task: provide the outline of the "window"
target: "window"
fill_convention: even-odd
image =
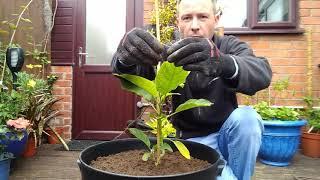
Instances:
[[[302,33],[303,31],[298,28],[297,19],[297,0],[218,0],[218,2],[223,8],[223,14],[220,20],[220,25],[224,27],[225,34],[241,34],[264,33]]]

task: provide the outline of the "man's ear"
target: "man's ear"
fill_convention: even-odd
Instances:
[[[221,15],[216,15],[215,18],[216,25],[217,23],[218,25]]]

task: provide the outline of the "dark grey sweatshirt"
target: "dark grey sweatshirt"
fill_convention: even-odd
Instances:
[[[210,107],[206,107],[194,108],[177,114],[171,119],[177,131],[178,138],[187,138],[207,135],[218,131],[234,109],[238,107],[236,96],[236,93],[241,93],[249,95],[253,95],[258,91],[266,88],[270,85],[272,74],[270,66],[268,62],[265,58],[255,56],[251,48],[245,43],[233,36],[213,37],[214,42],[220,51],[222,60],[235,61],[238,70],[235,77],[231,79],[227,79],[220,77],[210,77],[205,75],[200,72],[191,72],[188,76],[184,87],[175,90],[182,95],[177,96],[173,96],[173,110],[179,105],[192,98],[197,99],[204,98],[214,103],[214,105]],[[143,66],[139,65],[132,67],[125,67],[118,61],[117,54],[116,52],[112,61],[113,73],[123,73],[136,74],[153,80],[155,75],[153,67]],[[233,62],[230,66],[236,66]]]

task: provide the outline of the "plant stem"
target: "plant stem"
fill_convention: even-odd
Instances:
[[[161,155],[161,151],[160,150],[162,142],[161,141],[161,135],[162,137],[161,130],[161,124],[162,126],[161,119],[162,121],[161,112],[161,102],[160,100],[158,104],[157,102],[157,114],[159,118],[157,118],[157,140],[156,157],[156,164],[155,164],[156,166],[160,164]]]
[[[24,13],[28,8],[33,1],[34,0],[30,0],[29,2],[24,8],[20,14],[16,23],[15,28],[13,31],[8,47],[10,47],[12,44],[15,34],[17,30],[17,28]],[[0,82],[3,82],[4,76],[6,65],[6,56],[5,54],[4,64],[2,73],[1,77]]]
[[[307,63],[308,61],[307,66],[307,76],[308,78],[307,83],[307,95],[310,97],[312,97],[312,76],[313,72],[312,67],[313,62],[312,61],[312,29],[310,28],[307,32],[307,60],[308,58]]]
[[[158,0],[155,0],[155,4],[156,18],[156,36],[159,42],[160,40],[161,42],[160,33],[160,27],[159,12],[159,4]],[[158,62],[157,67],[157,72],[160,68],[161,64],[161,62]]]

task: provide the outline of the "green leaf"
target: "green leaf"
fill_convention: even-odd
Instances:
[[[29,19],[23,18],[21,16],[21,20],[28,23],[32,23],[33,22]]]
[[[164,150],[166,150],[170,152],[174,152],[173,151],[170,145],[164,142],[161,148]]]
[[[0,29],[0,34],[7,35],[9,34],[9,32],[4,30]]]
[[[180,105],[176,108],[175,113],[176,113],[187,110],[192,108],[199,107],[210,106],[214,104],[209,101],[204,99],[190,99],[184,103]]]
[[[145,144],[146,144],[149,149],[150,149],[151,144],[149,139],[147,135],[142,131],[138,129],[134,128],[129,128],[130,133],[140,140]]]
[[[9,23],[9,28],[13,30],[15,30],[17,27],[15,24],[11,23]]]
[[[149,157],[150,159],[151,153],[149,152],[145,152],[142,157],[143,162],[144,161],[148,161]]]
[[[175,145],[181,154],[187,159],[191,159],[189,150],[188,150],[184,144],[182,142],[178,141],[172,141]]]
[[[129,91],[134,93],[145,98],[147,101],[151,101],[153,97],[152,96],[151,94],[146,91],[142,88],[139,87],[127,80],[122,78],[120,78],[121,84],[122,84],[122,88]]]
[[[125,79],[129,81],[139,87],[143,89],[150,94],[154,98],[158,97],[158,93],[156,89],[155,83],[145,78],[139,76],[127,74],[120,74],[122,75],[114,74],[117,76]]]
[[[157,89],[161,94],[161,95],[165,95],[173,90],[175,90],[179,85],[184,83],[186,80],[187,75],[188,77],[189,72],[182,69],[182,67],[177,67],[172,63],[170,63],[166,61],[161,66],[160,70],[159,70],[155,80],[156,87]]]

